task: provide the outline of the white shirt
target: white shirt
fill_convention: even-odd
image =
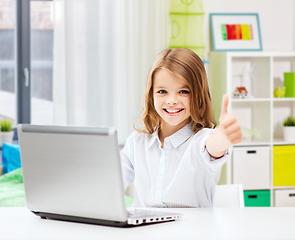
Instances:
[[[134,181],[135,190],[133,207],[212,207],[215,192],[215,188],[220,176],[220,171],[223,164],[230,158],[229,149],[222,158],[213,161],[206,149],[205,144],[209,136],[216,130],[205,128],[194,134],[190,123],[164,140],[164,146],[162,150],[157,131],[152,134],[147,134],[135,132],[129,136],[124,147],[120,153],[124,190]]]

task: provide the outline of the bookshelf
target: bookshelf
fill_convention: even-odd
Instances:
[[[215,118],[219,119],[223,97],[224,93],[229,95],[229,99],[228,112],[236,117],[242,127],[243,139],[239,144],[234,145],[232,159],[223,166],[219,184],[224,184],[243,183],[245,191],[258,190],[269,190],[270,194],[271,206],[275,206],[274,197],[277,190],[288,189],[295,192],[295,184],[283,186],[274,186],[273,181],[274,170],[273,159],[273,146],[294,146],[295,142],[285,142],[283,136],[283,121],[289,116],[295,117],[295,98],[275,98],[273,94],[275,88],[284,86],[284,72],[295,72],[295,52],[246,52],[210,52],[210,73],[209,77],[210,87]],[[233,97],[236,87],[245,86],[248,92],[248,96],[244,98]],[[248,159],[249,165],[242,167]],[[243,154],[239,152],[245,150]],[[295,175],[295,165],[294,167],[294,177]],[[260,168],[259,172],[255,171]],[[250,154],[254,152],[258,154]]]

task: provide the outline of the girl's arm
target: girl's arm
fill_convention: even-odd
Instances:
[[[227,109],[229,99],[228,95],[225,95],[223,99],[222,112],[221,110],[220,120],[220,124],[219,126],[214,133],[208,139],[206,143],[206,148],[208,152],[212,157],[217,158],[222,157],[225,153],[228,148],[232,145],[238,143],[242,140],[242,134],[241,130],[240,125],[237,120],[233,115],[228,114]]]
[[[127,188],[134,180],[135,175],[134,174],[134,145],[133,138],[135,133],[132,133],[127,139],[124,147],[120,152],[121,169],[122,173],[122,177],[124,189],[124,192]]]

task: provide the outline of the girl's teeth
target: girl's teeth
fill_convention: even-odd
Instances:
[[[166,109],[167,112],[171,113],[175,113],[180,111],[182,109],[178,110],[170,110]]]

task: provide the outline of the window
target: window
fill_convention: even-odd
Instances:
[[[44,124],[53,125],[53,91],[52,93],[53,85],[53,1],[31,1],[30,8],[30,49],[31,83],[31,124]]]
[[[0,3],[0,118],[7,118],[13,121],[13,124],[22,123],[45,124],[53,124],[53,73],[53,2],[41,0],[37,1],[29,0],[1,0]]]
[[[16,68],[15,46],[16,30],[16,24],[15,20],[16,12],[16,0],[1,0],[0,3],[0,118],[4,118],[12,120],[14,125],[16,122],[16,87],[15,82],[16,74],[15,76]]]

